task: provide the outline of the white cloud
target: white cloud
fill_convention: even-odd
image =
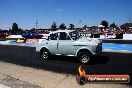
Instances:
[[[61,12],[62,10],[62,8],[57,8],[56,11]]]

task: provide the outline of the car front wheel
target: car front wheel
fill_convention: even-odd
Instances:
[[[50,59],[49,58],[50,54],[48,50],[46,49],[42,49],[40,53],[41,58],[44,60]]]
[[[88,64],[89,63],[91,58],[91,54],[89,52],[85,51],[81,51],[81,53],[80,51],[77,57],[80,63],[84,64]]]

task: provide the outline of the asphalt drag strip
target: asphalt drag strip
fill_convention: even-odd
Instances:
[[[18,65],[24,67],[28,67],[39,70],[49,71],[52,73],[66,74],[64,77],[64,79],[67,74],[73,75],[75,76],[78,70],[78,67],[82,64],[78,63],[77,59],[73,57],[56,56],[52,56],[51,55],[50,60],[41,60],[39,56],[39,53],[35,52],[35,49],[30,47],[25,47],[11,46],[1,46],[1,49],[3,49],[3,51],[0,51],[0,61],[4,62]],[[132,69],[131,71],[132,63],[132,53],[116,52],[107,52],[103,51],[102,56],[96,56],[92,58],[92,62],[91,63],[87,65],[83,65],[84,69],[85,69],[87,74],[126,74],[130,75],[130,76],[132,80]],[[129,83],[132,84],[132,82]],[[8,53],[7,51],[8,49]],[[8,68],[7,66],[6,68]],[[25,53],[26,52],[28,53]],[[62,78],[63,80],[63,77]]]

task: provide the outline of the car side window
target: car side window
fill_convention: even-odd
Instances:
[[[52,40],[57,40],[58,36],[58,34],[56,33],[52,34],[50,34],[49,39]]]
[[[71,39],[67,34],[66,38],[67,40],[71,40]]]
[[[59,36],[59,40],[71,40],[69,36],[64,32],[61,32]]]

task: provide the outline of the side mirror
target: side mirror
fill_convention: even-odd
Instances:
[[[46,40],[50,40],[50,36],[49,35],[47,39],[46,37]]]
[[[47,37],[46,40],[49,40]]]

